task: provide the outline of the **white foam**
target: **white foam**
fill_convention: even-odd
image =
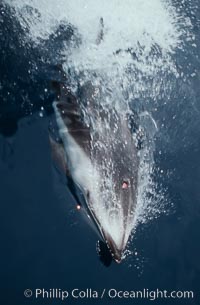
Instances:
[[[72,44],[72,50],[68,46],[64,52],[67,59],[66,66],[71,68],[76,75],[83,70],[87,75],[89,80],[94,70],[100,73],[100,80],[92,80],[97,82],[109,76],[108,83],[112,79],[113,83],[111,87],[120,87],[119,79],[125,83],[134,84],[132,88],[134,96],[138,95],[140,98],[141,92],[151,92],[151,97],[159,96],[162,83],[163,73],[172,72],[178,76],[175,65],[171,57],[176,49],[181,47],[183,35],[188,35],[187,31],[182,29],[183,22],[190,27],[190,21],[179,14],[170,1],[158,0],[128,0],[124,1],[120,0],[103,0],[99,2],[91,0],[80,0],[72,1],[60,0],[56,1],[52,0],[44,1],[46,0],[3,0],[12,6],[15,10],[19,20],[24,27],[28,29],[28,36],[36,43],[40,43],[41,39],[48,39],[49,35],[53,33],[60,23],[64,21],[70,24],[77,29],[77,34],[81,40],[80,48]],[[100,18],[103,18],[103,40],[97,46],[96,42],[101,28],[100,23]],[[144,77],[146,75],[153,80],[154,83],[148,86]],[[130,48],[137,58],[133,58],[130,53],[125,51]],[[131,69],[131,73],[123,73],[127,68]],[[118,54],[115,53],[120,50]]]
[[[178,23],[179,17],[175,10],[171,7],[169,3],[159,0],[153,0],[149,1],[141,0],[129,0],[123,1],[119,0],[115,0],[96,2],[92,0],[82,0],[70,1],[60,0],[58,1],[48,0],[48,4],[46,0],[7,0],[5,1],[14,7],[18,13],[22,12],[26,12],[26,16],[21,16],[21,23],[26,22],[34,38],[43,37],[51,33],[55,25],[60,23],[61,20],[66,20],[77,28],[81,35],[88,44],[95,43],[99,29],[99,19],[103,17],[105,28],[105,46],[113,51],[119,48],[126,48],[132,46],[138,41],[143,45],[150,47],[154,42],[167,51],[171,48],[176,47],[180,36],[180,32],[178,28]],[[26,5],[39,11],[39,17],[32,10],[25,10]]]

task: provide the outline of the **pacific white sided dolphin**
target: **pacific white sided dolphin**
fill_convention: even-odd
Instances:
[[[88,84],[81,88],[79,98],[74,96],[67,85],[61,83],[56,85],[59,90],[57,100],[53,105],[54,108],[61,141],[57,143],[51,139],[51,143],[57,160],[71,182],[72,180],[82,193],[84,197],[89,217],[98,229],[102,238],[106,243],[114,260],[119,263],[122,259],[128,241],[133,227],[137,197],[137,190],[139,158],[135,140],[131,132],[128,116],[124,113],[120,113],[113,107],[104,108],[95,100],[100,90]],[[76,198],[76,187],[72,186],[71,190]]]

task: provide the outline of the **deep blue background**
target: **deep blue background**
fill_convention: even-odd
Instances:
[[[1,247],[0,255],[1,292],[2,304],[58,304],[57,300],[42,300],[26,299],[23,295],[23,291],[28,288],[59,288],[64,289],[79,288],[108,289],[113,288],[125,290],[149,289],[194,290],[195,300],[156,300],[154,304],[200,304],[200,182],[200,137],[199,68],[198,48],[196,52],[188,50],[186,59],[179,52],[175,61],[182,66],[185,73],[189,75],[191,69],[195,66],[198,72],[196,77],[187,80],[184,84],[174,80],[175,89],[170,96],[171,101],[164,109],[161,105],[155,115],[160,127],[164,121],[165,126],[161,127],[156,142],[155,163],[165,171],[171,171],[171,175],[159,178],[167,189],[167,195],[174,204],[173,214],[162,216],[146,225],[138,227],[132,247],[138,250],[140,264],[133,258],[129,258],[121,265],[112,264],[110,268],[105,268],[99,261],[95,251],[96,235],[82,219],[81,215],[75,211],[71,197],[62,179],[53,168],[48,138],[49,122],[52,118],[52,103],[54,96],[50,86],[50,80],[60,77],[55,65],[59,64],[62,38],[69,34],[65,26],[61,25],[60,36],[52,36],[39,51],[30,43],[24,44],[24,33],[11,11],[4,4],[0,4],[0,71],[1,75],[0,98],[0,191],[1,211],[0,215]],[[74,304],[148,304],[149,300],[110,300],[106,298],[102,300],[67,300],[63,303]],[[199,34],[198,14],[194,20],[194,33]],[[41,105],[45,108],[44,117],[39,116]],[[193,65],[188,68],[187,60]],[[176,120],[171,119],[175,113]],[[138,270],[135,266],[141,266]],[[161,150],[162,154],[157,153]]]

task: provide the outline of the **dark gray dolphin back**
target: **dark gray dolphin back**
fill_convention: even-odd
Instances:
[[[121,209],[122,213],[120,214],[123,219],[123,229],[124,233],[119,250],[118,256],[120,256],[126,245],[126,240],[125,236],[127,227],[133,219],[134,212],[136,207],[137,196],[138,174],[139,161],[137,149],[129,127],[128,126],[128,117],[125,115],[119,114],[113,109],[108,109],[108,113],[103,116],[99,115],[99,122],[100,132],[94,132],[91,145],[92,145],[91,157],[98,165],[102,180],[101,191],[105,206],[107,206],[108,210],[113,210],[117,214],[117,210]],[[104,231],[107,240],[109,240],[110,244],[113,244],[112,236],[107,235]],[[123,184],[125,181],[128,185],[127,189],[123,188]]]
[[[90,133],[90,128],[85,124],[83,116],[82,109],[79,104],[77,98],[73,96],[69,88],[63,84],[60,84],[60,92],[58,96],[58,101],[56,105],[57,109],[58,110],[65,125],[69,133],[72,137],[83,150],[88,154],[90,153],[90,142],[91,138]]]

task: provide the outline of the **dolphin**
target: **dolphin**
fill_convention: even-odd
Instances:
[[[71,184],[70,189],[80,209],[82,205],[77,195],[77,187],[83,196],[88,217],[95,226],[115,262],[119,263],[122,261],[125,250],[133,228],[137,198],[138,177],[139,157],[136,142],[132,134],[129,122],[129,117],[124,113],[120,113],[113,107],[103,107],[100,102],[102,97],[101,90],[88,83],[79,90],[79,96],[77,97],[72,93],[69,86],[65,82],[56,84],[58,93],[57,98],[53,105],[60,138],[59,144],[51,138],[51,143],[55,157],[66,174]]]

